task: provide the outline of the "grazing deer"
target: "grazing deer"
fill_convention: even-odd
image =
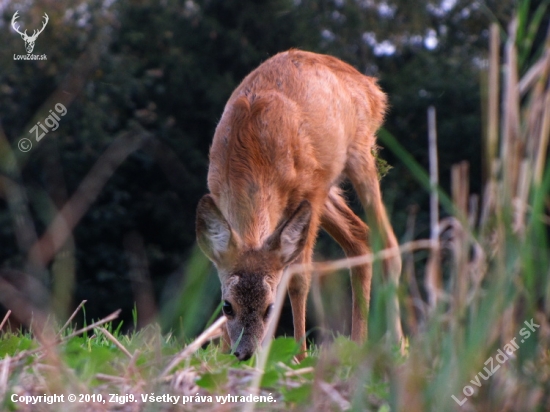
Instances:
[[[374,155],[375,133],[382,123],[386,107],[386,96],[378,87],[374,79],[363,75],[349,65],[333,57],[295,50],[291,50],[272,57],[247,76],[230,97],[216,130],[210,152],[208,184],[211,193],[204,196],[198,204],[196,226],[198,244],[217,268],[222,286],[223,311],[228,320],[224,335],[225,345],[230,342],[238,359],[245,360],[251,357],[258,344],[263,340],[276,291],[284,269],[293,262],[310,263],[319,226],[323,227],[341,246],[348,257],[369,253],[369,227],[348,208],[338,186],[345,177],[350,180],[367,212],[367,219],[387,248],[398,245],[382,202]],[[352,268],[352,339],[362,341],[366,336],[372,272],[371,264]],[[305,351],[305,313],[311,273],[292,276],[288,289],[293,315],[295,337]],[[397,284],[401,268],[401,258],[397,256],[385,260],[384,267],[390,280]],[[402,337],[398,303],[396,299],[393,305],[392,330],[398,340]]]

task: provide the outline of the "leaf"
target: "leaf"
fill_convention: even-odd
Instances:
[[[264,388],[267,387],[274,387],[276,383],[277,383],[279,379],[279,375],[276,370],[271,370],[263,374],[260,386]]]
[[[213,391],[224,385],[227,381],[227,369],[218,372],[212,373],[207,373],[201,376],[195,383],[199,386],[203,388],[208,390]]]
[[[379,153],[380,149],[380,147],[379,146],[375,146],[371,151],[372,155],[375,157],[377,170],[378,180],[382,180],[383,177],[387,175],[387,174],[392,168],[392,167],[385,159],[381,158]]]
[[[0,346],[0,359],[5,357],[6,355],[13,356],[17,353],[28,349],[32,346],[36,346],[32,339],[28,338],[24,336],[19,336],[15,335],[4,335],[7,337],[2,337],[2,343]]]
[[[290,389],[284,393],[284,397],[286,402],[293,403],[303,403],[308,400],[311,394],[312,388],[312,384],[308,383],[299,387]]]
[[[118,348],[102,346],[96,344],[95,340],[91,340],[80,337],[72,339],[67,343],[63,351],[65,361],[70,367],[75,369],[80,374],[85,377],[90,377],[99,372],[110,374],[116,373],[112,365],[112,361],[118,357],[122,356]]]
[[[365,385],[365,392],[372,395],[376,396],[377,398],[384,399],[388,399],[389,397],[389,385],[388,383],[383,381],[378,381],[380,382],[371,382]]]
[[[315,367],[317,363],[317,358],[313,356],[308,356],[302,360],[299,364],[295,365],[289,365],[294,369],[301,369],[307,367]]]
[[[288,363],[299,351],[299,346],[293,338],[284,337],[276,339],[272,342],[267,362],[268,366],[272,365],[278,362]]]
[[[236,364],[238,361],[236,357],[232,354],[226,353],[217,352],[215,358],[217,363],[219,364],[228,365],[228,366]]]

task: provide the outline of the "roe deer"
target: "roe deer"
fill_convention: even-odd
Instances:
[[[208,186],[211,193],[204,196],[198,204],[196,227],[198,244],[217,268],[221,282],[223,307],[227,322],[224,334],[225,345],[231,344],[238,359],[249,359],[264,337],[271,308],[284,269],[294,261],[309,263],[319,226],[323,227],[341,246],[348,257],[369,253],[369,227],[348,208],[338,186],[345,177],[350,180],[366,210],[369,224],[379,233],[385,247],[399,246],[382,203],[374,155],[375,133],[382,123],[386,107],[386,96],[378,87],[374,79],[363,75],[349,65],[333,57],[295,50],[290,50],[271,57],[247,76],[231,95],[216,130],[210,152]],[[352,268],[352,340],[361,341],[366,337],[372,270],[371,264]],[[305,351],[305,313],[311,273],[303,273],[290,279],[288,290],[292,307],[295,337]],[[401,258],[397,256],[384,261],[384,268],[390,280],[397,284],[401,269]],[[397,297],[391,305],[391,328],[396,340],[402,337]]]

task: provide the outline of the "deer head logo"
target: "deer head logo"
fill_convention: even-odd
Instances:
[[[43,31],[49,20],[48,14],[44,13],[44,20],[42,28],[39,30],[34,30],[32,36],[27,36],[27,29],[23,34],[19,29],[19,24],[16,25],[16,21],[18,17],[18,11],[16,11],[12,18],[11,24],[13,28],[16,32],[20,34],[25,43],[25,47],[28,54],[32,53],[34,48],[35,42],[39,34]]]

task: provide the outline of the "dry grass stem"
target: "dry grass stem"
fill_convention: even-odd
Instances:
[[[288,269],[288,273],[293,274],[300,273],[301,271],[310,270],[314,273],[320,276],[343,269],[348,269],[352,267],[372,263],[376,261],[390,258],[397,255],[424,249],[430,249],[432,245],[431,240],[425,239],[406,242],[398,247],[389,248],[381,250],[375,253],[371,253],[358,256],[325,262],[317,262],[309,264],[293,264]]]
[[[486,141],[486,160],[485,172],[491,181],[494,177],[495,170],[492,166],[497,152],[498,139],[499,101],[499,78],[500,64],[499,66],[500,42],[499,27],[497,23],[492,23],[490,31],[489,84],[488,107],[488,119]]]
[[[0,370],[0,399],[3,399],[6,392],[7,392],[8,384],[9,373],[11,364],[11,357],[8,355],[6,355],[2,363]]]
[[[517,18],[513,18],[510,23],[509,30],[510,35],[506,43],[505,52],[506,65],[505,86],[503,92],[503,104],[501,152],[500,153],[501,160],[507,159],[506,167],[502,170],[503,176],[504,190],[505,202],[514,197],[517,179],[518,167],[519,167],[518,160],[522,153],[518,140],[520,136],[519,91],[518,85],[517,62],[517,52],[515,44],[518,23]]]
[[[307,368],[296,369],[298,370],[293,370],[286,372],[285,373],[285,377],[290,377],[297,376],[310,373],[314,373],[315,372],[315,368],[311,367],[305,367]]]
[[[87,331],[91,330],[99,326],[112,321],[119,317],[121,310],[119,309],[108,316],[104,318],[85,327],[73,332],[65,337],[60,341],[57,342],[64,342]]]
[[[5,315],[2,321],[1,323],[0,321],[0,332],[8,320],[9,317],[11,313],[11,310],[8,310]]]
[[[116,346],[129,358],[132,359],[133,357],[131,353],[111,334],[108,330],[102,327],[99,327],[98,330],[99,330]]]
[[[44,351],[50,351],[52,348],[60,343],[65,342],[76,336],[103,324],[110,322],[117,318],[121,310],[117,310],[110,315],[88,326],[78,330],[70,334],[62,339],[58,339],[47,343],[48,344],[41,344],[41,346],[35,349],[20,352],[18,355],[11,358],[10,362],[15,366],[15,363],[21,361],[21,360]],[[0,365],[3,365],[6,359],[0,361]]]
[[[205,343],[209,340],[215,337],[219,336],[220,328],[226,323],[227,319],[223,316],[218,319],[208,328],[191,343],[185,347],[185,349],[175,356],[172,360],[160,375],[160,379],[166,377],[171,370],[197,350]]]
[[[64,330],[69,326],[76,315],[84,305],[87,301],[88,300],[83,300],[73,312],[66,322],[57,333],[57,336],[61,335]]]
[[[442,285],[440,269],[440,263],[439,226],[439,202],[437,188],[439,183],[438,170],[437,137],[436,112],[434,106],[428,107],[428,138],[430,187],[430,241],[431,243],[430,252],[425,272],[425,284],[428,295],[428,302],[431,309],[436,307],[438,298],[441,293]]]
[[[550,88],[546,92],[544,99],[544,111],[542,115],[542,123],[540,129],[539,144],[536,155],[534,171],[534,181],[537,186],[541,185],[545,165],[547,160],[546,154],[549,146],[550,132]],[[550,52],[547,66],[550,67]]]
[[[326,393],[329,397],[338,407],[342,411],[348,411],[351,407],[350,403],[340,395],[340,394],[334,387],[327,383],[323,381],[318,381],[318,385],[322,391]]]
[[[119,383],[121,382],[125,382],[128,380],[124,377],[116,376],[104,374],[103,373],[99,373],[95,375],[95,378],[99,380],[102,380],[110,382],[115,382]]]

